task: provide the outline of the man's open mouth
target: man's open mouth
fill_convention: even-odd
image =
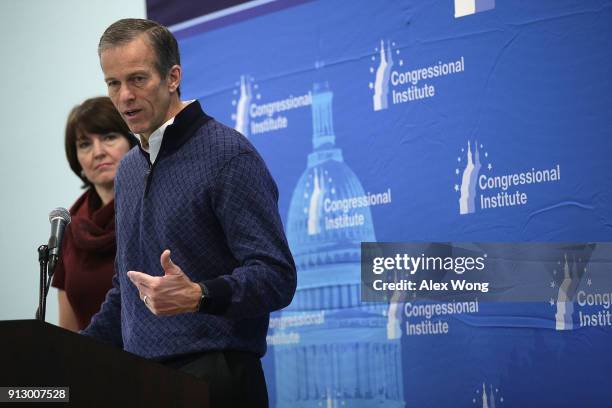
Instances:
[[[130,110],[124,111],[124,115],[129,118],[133,117],[138,114],[141,110],[139,109],[132,109],[134,110]]]

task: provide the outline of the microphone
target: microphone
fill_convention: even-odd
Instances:
[[[59,207],[52,210],[49,215],[49,219],[51,226],[51,234],[48,242],[49,256],[49,276],[53,276],[54,269],[59,257],[60,250],[64,232],[66,225],[71,222],[71,217],[68,211],[65,208]]]

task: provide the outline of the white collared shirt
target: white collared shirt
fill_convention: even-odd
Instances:
[[[145,148],[142,143],[142,139],[140,134],[135,134],[144,150],[149,153],[151,165],[155,162],[160,150],[166,128],[174,122],[175,117],[173,117],[163,124],[150,135],[148,142],[148,146],[149,147]],[[188,105],[195,100],[185,101],[184,104],[183,109]]]

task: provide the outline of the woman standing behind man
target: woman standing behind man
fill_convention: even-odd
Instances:
[[[114,182],[116,171],[122,158],[137,142],[108,97],[90,98],[74,108],[69,115],[65,135],[65,151],[71,169],[84,183],[85,193],[79,197],[70,210],[72,221],[67,227],[64,235],[59,262],[56,267],[53,279],[53,286],[59,289],[59,326],[75,331],[86,328],[93,315],[98,312],[107,292],[111,288],[116,248],[115,239]]]

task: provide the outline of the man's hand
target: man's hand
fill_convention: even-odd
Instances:
[[[152,313],[159,316],[166,316],[198,311],[197,310],[201,296],[201,289],[199,285],[191,281],[184,273],[181,268],[173,263],[170,257],[170,251],[166,249],[162,254],[160,258],[160,262],[164,272],[164,276],[159,277],[153,276],[137,271],[128,271],[127,274],[129,279],[134,283],[138,290],[141,298]]]

